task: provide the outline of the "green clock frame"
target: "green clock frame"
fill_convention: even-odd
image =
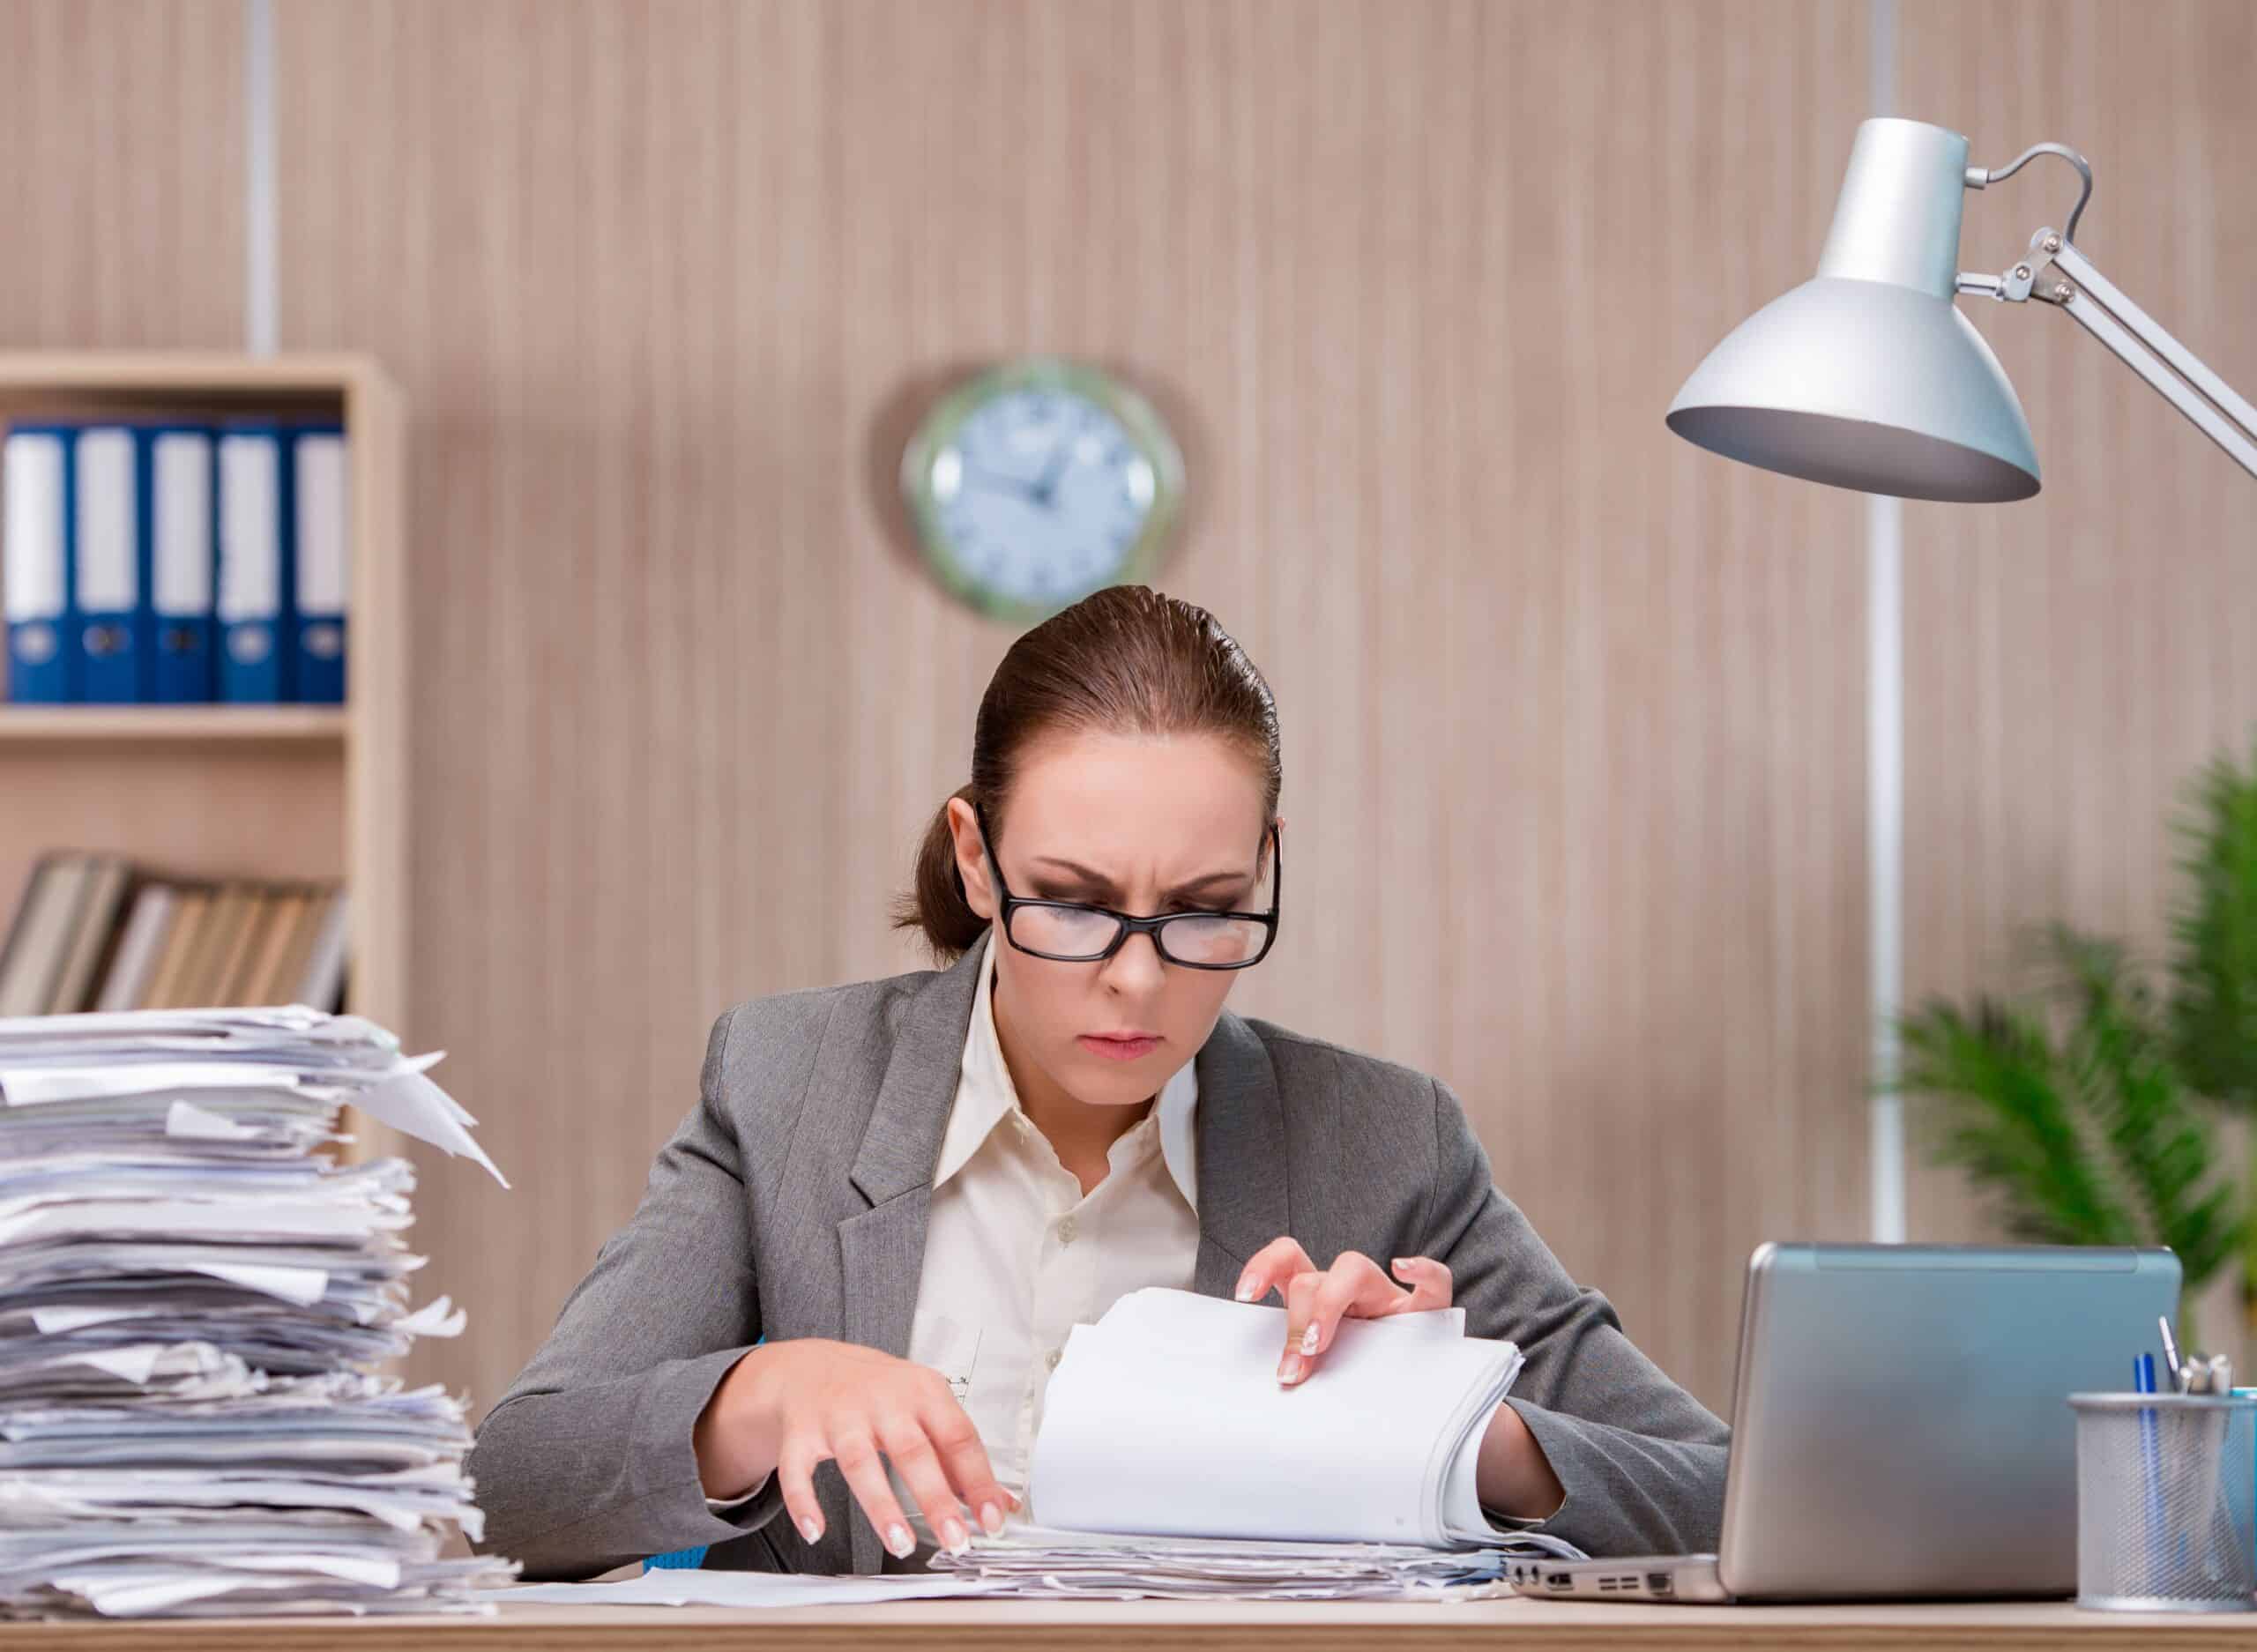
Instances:
[[[994,590],[959,558],[930,488],[933,462],[951,444],[969,418],[1001,396],[1025,390],[1050,390],[1076,396],[1101,408],[1115,420],[1152,470],[1155,494],[1142,528],[1116,572],[1100,585],[1146,583],[1158,572],[1182,510],[1185,471],[1180,450],[1162,418],[1145,398],[1101,369],[1081,362],[1050,357],[1015,360],[973,376],[945,395],[927,414],[904,450],[899,482],[924,559],[935,577],[957,599],[994,619],[1033,624],[1091,593],[1084,590],[1053,604],[1028,603]]]

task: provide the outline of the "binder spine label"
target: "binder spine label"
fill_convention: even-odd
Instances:
[[[66,433],[59,430],[16,430],[7,436],[0,465],[4,467],[6,508],[0,540],[0,587],[7,641],[9,697],[19,703],[58,703],[76,697],[76,656],[66,639],[70,619],[71,454]]]
[[[20,432],[7,438],[4,465],[6,497],[4,590],[6,619],[11,622],[60,620],[64,613],[65,588],[63,565],[64,456],[61,436]]]
[[[76,629],[79,698],[92,703],[134,703],[145,698],[141,673],[144,651],[136,643],[143,621],[135,435],[130,428],[91,427],[78,436],[75,480],[77,547],[75,578],[78,622]]]
[[[215,485],[212,435],[204,430],[168,430],[156,433],[151,442],[149,528],[153,639],[153,699],[167,703],[207,703],[216,697],[214,645]]]
[[[299,434],[294,443],[294,486],[296,650],[294,663],[298,698],[308,703],[337,703],[344,702],[348,645],[346,613],[350,601],[347,450],[342,432],[310,431]]]
[[[212,485],[211,438],[197,432],[168,432],[155,438],[153,461],[153,593],[156,614],[165,618],[209,618],[213,608]]]
[[[215,608],[221,633],[219,675],[222,698],[227,702],[272,703],[290,700],[292,683],[286,598],[288,591],[288,478],[283,467],[281,432],[268,429],[227,433],[220,442],[220,562]]]

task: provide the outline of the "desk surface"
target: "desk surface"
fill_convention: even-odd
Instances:
[[[214,1652],[224,1646],[257,1652],[602,1652],[744,1648],[749,1652],[841,1652],[845,1648],[1164,1648],[1170,1652],[1419,1652],[1509,1647],[1512,1652],[1634,1652],[1637,1649],[1822,1648],[1830,1652],[1956,1648],[2156,1652],[2160,1633],[2172,1652],[2224,1648],[2257,1652],[2257,1614],[2137,1615],[2089,1611],[2064,1604],[1733,1607],[1645,1605],[1512,1599],[1449,1604],[1334,1604],[937,1601],[810,1610],[509,1606],[495,1616],[17,1624],[0,1626],[0,1652],[33,1648],[93,1652]]]

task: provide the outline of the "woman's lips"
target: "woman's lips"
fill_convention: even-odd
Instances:
[[[1113,1038],[1098,1035],[1082,1035],[1077,1041],[1083,1047],[1106,1059],[1117,1060],[1128,1060],[1139,1058],[1157,1048],[1163,1040],[1158,1037]]]

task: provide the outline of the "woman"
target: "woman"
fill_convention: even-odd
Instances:
[[[1603,1297],[1578,1288],[1492,1181],[1486,1159],[1448,1090],[1418,1072],[1225,1012],[1230,986],[1275,940],[1280,879],[1279,746],[1273,699],[1252,662],[1205,611],[1138,587],[1098,593],[1021,636],[999,665],[978,713],[970,784],[944,804],[927,833],[905,915],[952,968],[741,1004],[712,1029],[697,1105],[657,1157],[642,1204],[566,1302],[547,1343],[481,1425],[471,1465],[488,1521],[484,1546],[520,1559],[529,1577],[583,1577],[655,1552],[711,1544],[710,1566],[864,1573],[907,1562],[920,1539],[960,1547],[974,1523],[997,1530],[1023,1492],[1046,1380],[1071,1327],[1144,1285],[1283,1301],[1289,1313],[1278,1381],[1316,1381],[1340,1320],[1462,1305],[1470,1335],[1516,1341],[1527,1364],[1479,1439],[1478,1487],[1493,1519],[1544,1527],[1597,1553],[1672,1552],[1715,1545],[1728,1431],[1634,1349]]]

